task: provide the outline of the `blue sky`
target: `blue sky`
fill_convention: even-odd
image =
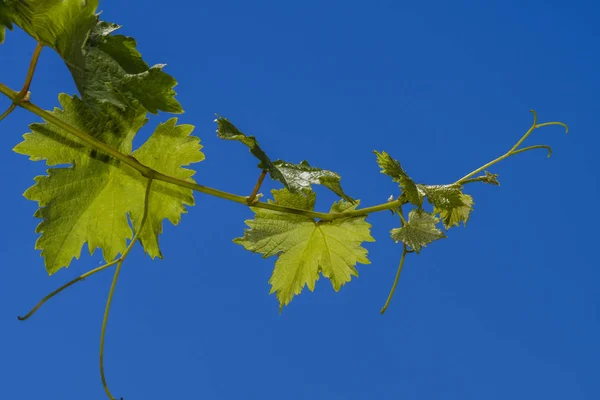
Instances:
[[[401,2],[397,1],[209,2],[130,1],[101,3],[104,19],[124,25],[122,33],[135,37],[148,63],[167,63],[166,71],[179,79],[178,97],[186,111],[179,121],[194,124],[207,159],[197,166],[197,182],[241,194],[249,194],[258,175],[257,162],[240,143],[220,141],[215,135],[214,112],[228,117],[244,132],[256,135],[270,156],[296,163],[306,158],[311,164],[337,171],[347,192],[367,205],[379,204],[398,189],[390,180],[379,172],[372,149],[389,151],[419,183],[448,183],[507,151],[531,125],[531,109],[537,109],[540,121],[560,120],[570,124],[568,137],[558,126],[537,130],[527,143],[553,145],[554,155],[548,160],[542,151],[518,155],[491,169],[500,175],[501,187],[469,185],[467,190],[475,199],[475,210],[466,228],[450,230],[449,239],[429,245],[418,257],[410,254],[392,304],[384,316],[379,313],[393,280],[401,250],[387,235],[398,222],[387,212],[370,216],[376,242],[366,244],[372,264],[359,266],[359,276],[337,293],[321,278],[314,293],[306,291],[279,315],[276,298],[268,294],[273,259],[265,260],[230,242],[241,234],[252,212],[242,206],[201,195],[178,227],[166,226],[161,242],[165,260],[152,262],[136,249],[125,264],[115,297],[107,335],[105,362],[112,392],[127,399],[446,399],[600,399],[600,332],[597,248],[598,207],[598,122],[600,79],[598,4],[588,1]],[[97,368],[99,330],[112,272],[101,273],[57,296],[26,323],[15,320],[52,289],[99,264],[98,255],[82,259],[49,278],[35,250],[35,205],[21,195],[46,168],[10,151],[35,117],[20,109],[0,124],[3,227],[0,231],[3,276],[0,282],[0,369],[2,395],[14,399],[105,399]],[[74,86],[61,60],[45,48],[32,87],[32,100],[47,109],[56,106],[59,92],[74,93]],[[17,29],[0,48],[1,81],[16,89],[21,85],[35,42]],[[317,209],[327,210],[334,197],[318,187]],[[168,115],[159,115],[144,128],[140,140]],[[278,186],[268,181],[262,192]]]

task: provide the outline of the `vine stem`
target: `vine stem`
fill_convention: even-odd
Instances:
[[[146,177],[150,177],[155,180],[162,181],[241,204],[247,205],[247,197],[233,194],[166,175],[142,164],[132,156],[126,155],[77,128],[72,126],[30,102],[20,102],[19,106],[39,116],[48,122],[61,128],[70,134],[78,138],[93,148],[111,156],[136,170]],[[286,207],[277,204],[262,202],[255,202],[250,206],[286,213],[301,215],[327,221],[342,218],[365,215],[374,212],[392,209],[398,206],[400,202],[396,201],[362,209],[338,213],[325,213]],[[14,101],[18,94],[0,82],[0,92]]]
[[[17,94],[12,103],[9,107],[0,117],[0,121],[1,121],[14,111],[14,110],[27,96],[35,71],[39,57],[43,48],[43,44],[40,42],[38,42],[34,50],[30,63],[27,75],[23,87]]]
[[[384,314],[388,307],[395,292],[397,284],[399,280],[403,267],[405,261],[406,255],[409,252],[405,244],[403,244],[403,252],[399,264],[395,278],[391,289],[387,299],[384,305],[380,311],[380,314]]]
[[[132,156],[124,154],[77,128],[70,125],[32,103],[28,101],[18,103],[19,106],[39,116],[45,120],[63,129],[68,133],[78,138],[93,148],[109,155],[138,171],[145,177],[165,182],[248,206],[248,197],[237,195],[163,174],[141,163]],[[390,201],[371,207],[338,213],[325,213],[282,206],[277,204],[257,201],[250,206],[279,212],[300,215],[325,221],[331,221],[337,219],[368,215],[372,213],[387,210],[392,210],[402,205],[402,200]],[[568,126],[561,122],[550,122],[539,124],[535,124],[536,112],[530,109],[534,116],[534,123],[525,134],[509,152],[473,171],[454,183],[454,185],[460,185],[476,174],[497,163],[513,155],[538,148],[545,148],[549,150],[549,147],[540,145],[521,149],[515,149],[536,129],[544,126],[557,125],[564,126],[568,133]],[[0,82],[0,92],[15,102],[18,94]]]
[[[132,239],[129,245],[118,260],[117,265],[108,295],[101,331],[99,357],[100,371],[102,383],[105,391],[110,400],[115,400],[108,387],[106,380],[104,369],[104,354],[105,334],[113,296],[123,262],[139,238],[145,225],[148,214],[149,204],[149,200],[153,178],[148,178],[144,200],[144,207],[143,216],[139,228]]]

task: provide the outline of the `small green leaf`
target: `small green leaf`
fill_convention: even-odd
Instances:
[[[455,185],[418,185],[419,189],[427,198],[430,203],[440,210],[449,210],[456,207],[462,206],[463,204],[461,197],[462,192],[460,187]]]
[[[446,209],[434,207],[434,212],[439,213],[442,220],[446,229],[449,229],[454,226],[460,226],[461,221],[465,226],[469,218],[472,210],[473,200],[471,196],[466,194],[461,193],[460,196],[461,205]]]
[[[309,217],[256,208],[252,208],[256,218],[245,222],[251,229],[246,229],[243,237],[234,239],[234,242],[243,246],[250,251],[262,254],[264,258],[277,255],[274,271],[269,282],[272,286],[271,293],[276,293],[281,308],[290,303],[294,296],[300,294],[305,285],[312,291],[321,274],[331,280],[334,290],[338,291],[343,284],[350,281],[352,276],[357,276],[356,263],[369,264],[367,257],[367,250],[361,246],[362,242],[370,242],[374,241],[370,234],[370,224],[365,221],[366,217],[342,218],[331,221],[316,221]],[[285,189],[271,191],[275,200],[269,203],[305,210],[313,210],[316,198],[315,192],[293,193]],[[358,200],[355,205],[342,200],[332,205],[331,212],[341,212],[353,210],[358,206]]]
[[[303,161],[299,164],[293,164],[281,160],[277,160],[273,164],[281,173],[285,178],[285,182],[286,186],[296,192],[305,189],[310,189],[310,184],[320,184],[328,188],[346,201],[353,203],[356,200],[345,194],[340,183],[341,178],[337,173],[310,166],[307,161]]]
[[[393,178],[393,181],[399,184],[407,201],[419,207],[422,207],[423,198],[415,183],[408,175],[401,166],[399,162],[391,157],[389,154],[384,151],[380,152],[374,151],[377,158],[377,162],[381,169],[381,173],[385,174]]]
[[[268,170],[273,179],[281,181],[285,179],[283,176],[279,176],[279,171],[274,166],[271,160],[262,149],[254,136],[247,136],[239,130],[226,118],[218,115],[215,121],[217,124],[217,134],[219,138],[226,140],[235,140],[239,141],[248,147],[250,151],[260,162],[258,166],[259,168]]]
[[[408,222],[402,228],[395,228],[391,230],[391,238],[397,242],[401,241],[418,253],[428,244],[432,242],[446,237],[442,231],[435,226],[441,221],[433,215],[424,211],[423,210],[410,210]]]
[[[252,154],[261,161],[257,167],[268,171],[272,179],[279,181],[288,189],[293,193],[297,193],[307,189],[310,190],[312,184],[320,184],[328,188],[345,200],[354,203],[354,199],[347,195],[343,190],[340,182],[341,178],[337,173],[310,166],[307,161],[303,161],[299,164],[294,164],[279,160],[273,162],[260,147],[255,137],[246,135],[239,130],[225,117],[218,116],[215,121],[218,126],[217,133],[219,137],[225,140],[235,140],[239,141],[247,146]]]
[[[52,274],[63,267],[68,267],[73,257],[79,258],[82,246],[87,242],[90,254],[97,248],[102,249],[106,261],[112,260],[126,249],[126,240],[133,237],[128,216],[136,229],[143,215],[146,180],[138,171],[104,154],[90,148],[54,124],[31,124],[31,132],[24,135],[24,141],[15,147],[15,152],[28,155],[33,160],[46,160],[48,165],[71,164],[65,168],[50,168],[47,176],[36,176],[36,184],[25,192],[25,197],[38,202],[39,208],[35,215],[43,220],[36,230],[41,234],[35,248],[42,251],[48,273]],[[130,154],[144,164],[160,172],[191,182],[193,172],[181,167],[204,159],[198,139],[190,135],[193,127],[189,125],[176,125],[176,118],[160,125],[146,143],[132,153],[132,141],[136,133],[146,123],[145,112],[139,113],[139,107],[131,107],[123,111],[110,104],[103,104],[101,113],[96,113],[89,109],[82,100],[62,94],[59,99],[64,109],[54,109],[53,115],[71,125],[91,133],[96,138],[125,154]],[[168,219],[176,225],[185,211],[185,206],[194,204],[192,190],[154,181],[150,197],[148,217],[140,240],[146,252],[152,257],[161,257],[158,241],[164,219]]]
[[[421,192],[427,197],[429,202],[434,205],[434,213],[439,213],[446,229],[460,225],[461,222],[466,223],[472,210],[473,200],[470,195],[463,194],[460,186],[454,185],[418,185]]]

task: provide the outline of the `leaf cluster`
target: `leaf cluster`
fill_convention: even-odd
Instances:
[[[246,221],[247,230],[233,242],[266,258],[275,257],[275,265],[269,282],[281,309],[306,287],[312,292],[321,276],[329,279],[335,292],[358,275],[357,264],[370,264],[364,242],[374,242],[367,216],[371,213],[390,209],[399,219],[399,225],[390,231],[391,240],[402,243],[403,252],[394,284],[383,311],[387,308],[408,252],[420,253],[427,245],[446,237],[447,230],[467,223],[473,209],[474,199],[463,191],[466,183],[479,182],[499,186],[498,175],[487,172],[486,168],[516,154],[535,149],[551,149],[543,144],[518,148],[537,127],[566,124],[558,122],[538,124],[535,112],[533,125],[510,151],[449,185],[429,185],[417,183],[397,160],[384,151],[375,151],[376,161],[382,172],[398,185],[398,193],[387,203],[365,208],[343,190],[339,173],[313,166],[306,160],[296,163],[270,158],[254,136],[246,135],[225,117],[216,116],[217,136],[224,140],[242,142],[257,159],[261,174],[252,196],[241,196],[196,184],[189,166],[205,159],[199,139],[191,134],[194,126],[179,123],[175,117],[157,126],[151,136],[138,148],[133,149],[133,139],[148,121],[148,114],[184,112],[175,96],[176,80],[163,70],[163,63],[151,66],[142,57],[133,38],[117,34],[119,25],[99,19],[98,0],[0,0],[0,43],[4,43],[6,31],[18,26],[38,42],[23,89],[18,94],[0,83],[0,91],[14,102],[0,118],[4,118],[18,105],[42,117],[46,122],[33,124],[13,151],[50,166],[46,175],[35,177],[35,184],[23,194],[40,206],[34,215],[41,220],[36,230],[40,235],[35,246],[40,251],[49,275],[69,266],[86,244],[90,253],[100,249],[107,264],[84,274],[47,296],[24,319],[28,318],[45,301],[70,285],[106,268],[117,265],[106,308],[101,337],[101,372],[105,328],[113,292],[122,264],[132,247],[138,242],[151,258],[164,257],[158,242],[165,219],[177,225],[188,207],[194,205],[193,190],[251,206],[254,218]],[[78,95],[59,94],[59,106],[48,113],[31,103],[27,94],[41,48],[52,48],[64,61],[78,90]],[[325,213],[315,212],[316,196],[314,185],[324,186],[341,198]],[[272,199],[262,203],[255,196],[267,174],[283,188],[271,191]],[[102,374],[106,393],[112,398]]]

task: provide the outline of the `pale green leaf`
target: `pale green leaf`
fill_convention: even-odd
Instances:
[[[51,274],[69,265],[73,257],[79,258],[82,246],[87,242],[90,253],[99,248],[108,262],[124,251],[127,240],[133,237],[128,217],[137,228],[143,213],[146,178],[130,167],[83,145],[61,129],[49,124],[31,124],[31,133],[24,135],[24,141],[14,149],[18,153],[29,155],[32,160],[46,160],[48,165],[70,164],[70,167],[49,169],[47,176],[36,177],[36,184],[25,192],[25,197],[37,201],[40,207],[35,215],[42,220],[36,231],[42,234],[36,244],[36,248],[42,251],[47,271]],[[104,104],[101,113],[95,114],[78,98],[61,95],[60,99],[63,109],[55,109],[52,114],[71,125],[91,132],[93,136],[126,154],[130,154],[146,165],[159,171],[191,182],[192,171],[181,167],[203,159],[198,139],[190,135],[192,127],[188,125],[176,125],[176,119],[172,119],[159,126],[149,140],[132,154],[132,139],[146,121],[135,106],[122,111],[109,104]],[[151,257],[161,256],[158,240],[164,218],[177,225],[186,205],[193,205],[192,191],[160,182],[154,182],[151,189],[148,218],[140,240]]]
[[[445,228],[448,229],[454,226],[459,226],[461,221],[465,226],[469,218],[472,210],[473,200],[471,196],[466,194],[460,193],[460,199],[461,205],[450,208],[444,209],[434,207],[434,212],[439,213],[442,220]]]
[[[423,247],[432,242],[446,237],[442,231],[435,226],[440,220],[431,214],[421,210],[410,210],[409,217],[407,222],[402,228],[395,228],[391,230],[391,238],[397,242],[402,242],[411,248],[416,252],[419,253]]]
[[[269,282],[272,286],[271,293],[276,293],[281,308],[290,303],[294,295],[300,294],[306,285],[312,292],[321,274],[331,280],[334,290],[338,291],[353,276],[359,276],[355,267],[357,263],[368,264],[367,251],[361,246],[362,242],[374,241],[370,234],[370,224],[365,221],[365,217],[343,218],[330,221],[316,221],[309,217],[256,208],[252,208],[256,218],[245,222],[251,229],[246,229],[242,238],[238,238],[233,241],[242,245],[248,250],[259,253],[266,257],[277,255],[274,271]],[[313,210],[316,197],[315,192],[292,193],[286,189],[272,191],[275,201],[270,202],[280,205],[305,210]],[[332,206],[331,212],[342,212],[355,209],[359,202],[353,204],[342,200]]]
[[[384,151],[380,152],[374,151],[377,158],[377,162],[381,169],[381,173],[385,174],[392,177],[393,181],[398,183],[402,190],[406,200],[420,208],[422,206],[423,198],[416,184],[408,175],[401,166],[399,162],[391,157],[389,154]]]

